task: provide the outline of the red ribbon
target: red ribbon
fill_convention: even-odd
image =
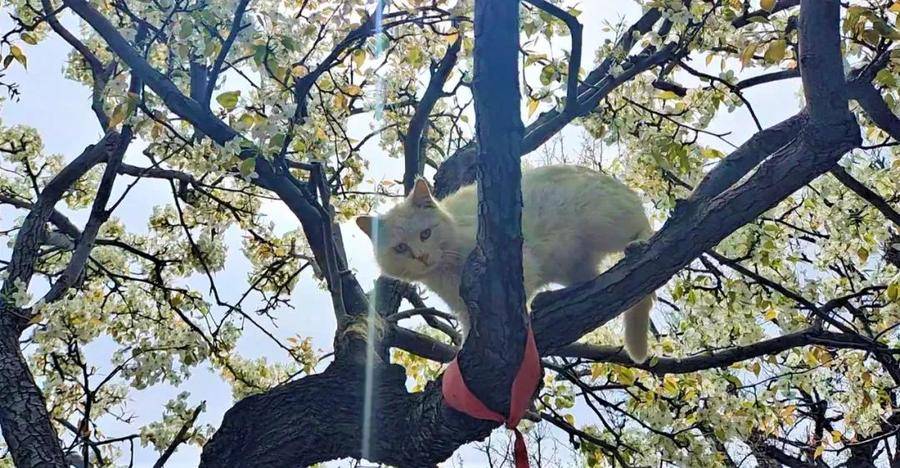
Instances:
[[[514,456],[516,468],[529,468],[526,446],[522,435],[517,428],[518,423],[522,418],[530,405],[533,394],[538,385],[541,375],[541,367],[533,333],[530,326],[527,331],[527,340],[522,362],[512,385],[509,412],[509,416],[505,417],[485,406],[469,389],[464,382],[456,357],[444,373],[442,384],[442,392],[445,403],[450,407],[474,418],[505,423],[507,428],[513,430],[515,435]]]

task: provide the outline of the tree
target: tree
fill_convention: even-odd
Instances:
[[[470,418],[443,405],[438,365],[454,358],[460,339],[446,313],[427,307],[416,287],[381,277],[370,292],[357,280],[343,244],[341,223],[400,189],[389,182],[372,186],[361,149],[369,140],[404,158],[403,188],[409,190],[417,175],[434,172],[435,193],[441,197],[480,179],[479,245],[467,262],[462,290],[474,315],[474,332],[459,348],[459,363],[470,387],[490,407],[504,413],[527,330],[521,279],[519,160],[574,124],[583,128],[594,142],[623,150],[613,163],[582,160],[620,176],[645,196],[663,227],[590,283],[539,294],[530,304],[532,325],[547,376],[529,417],[565,432],[588,466],[696,465],[881,466],[900,463],[899,254],[898,173],[898,3],[777,0],[644,1],[637,22],[615,26],[593,69],[583,74],[582,28],[600,28],[571,5],[544,0],[363,2],[337,1],[262,2],[30,0],[9,5],[15,23],[3,37],[4,66],[27,66],[28,46],[55,34],[73,47],[65,75],[89,87],[102,138],[73,158],[46,154],[35,130],[2,127],[0,201],[26,214],[7,235],[12,243],[0,297],[0,428],[16,466],[61,466],[75,454],[98,465],[112,465],[137,438],[158,448],[162,466],[183,443],[203,445],[202,466],[308,465],[349,456],[397,466],[435,466],[467,442],[484,439],[498,424]],[[103,421],[125,411],[131,392],[168,383],[178,385],[199,365],[212,367],[231,384],[236,401],[216,430],[196,424],[204,408],[182,395],[167,404],[162,419],[124,437],[107,435]],[[289,297],[309,269],[330,299],[336,324],[333,355],[325,367],[303,336],[282,340],[270,331],[272,320],[290,312]],[[636,365],[617,347],[615,333],[598,327],[661,287],[650,361]],[[802,81],[804,108],[779,124],[764,129],[747,90],[796,78]],[[146,233],[114,216],[137,184],[154,184],[170,197],[149,218]],[[230,233],[243,233],[242,255],[251,265],[245,292],[236,295],[219,287]],[[293,361],[286,366],[242,357],[235,346],[246,325],[274,341]],[[758,131],[725,155],[726,138],[709,125],[716,115],[741,107]],[[301,229],[281,235],[264,222],[263,205],[273,201],[288,207]],[[84,348],[102,339],[114,343],[107,370],[90,360]],[[378,124],[362,138],[351,137],[354,116],[366,116]],[[78,35],[60,21],[66,14],[78,17],[87,27]],[[428,326],[411,330],[399,320],[420,315]],[[589,421],[574,419],[576,399],[591,412]]]

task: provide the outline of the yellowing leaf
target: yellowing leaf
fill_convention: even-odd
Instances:
[[[359,86],[355,85],[349,85],[345,87],[344,86],[343,90],[345,93],[351,96],[358,96],[362,95],[362,90]]]
[[[669,374],[665,376],[663,384],[663,389],[670,395],[676,395],[678,392],[678,385],[676,377],[673,375]]]
[[[824,445],[819,445],[816,449],[813,457],[814,459],[818,459],[823,453],[825,449]]]
[[[339,94],[336,94],[333,100],[333,105],[335,108],[342,109],[345,107],[346,101],[345,95],[341,93],[337,93]]]
[[[704,158],[711,159],[718,159],[724,157],[724,153],[716,149],[712,148],[701,148],[701,154]]]
[[[888,286],[886,293],[888,297],[891,301],[896,301],[900,295],[900,287],[897,283],[893,283]]]
[[[657,97],[662,99],[665,100],[676,99],[680,97],[675,93],[676,92],[665,90],[667,91],[661,91],[657,93]]]
[[[764,55],[765,60],[770,63],[776,63],[780,61],[784,58],[786,51],[786,40],[776,40],[769,44],[768,48]]]
[[[109,126],[114,128],[123,122],[128,116],[128,104],[123,102],[119,104],[115,107],[111,116],[108,123]]]
[[[16,61],[20,62],[23,66],[23,67],[27,68],[27,58],[18,46],[12,45],[10,48],[10,54],[14,57]]]
[[[357,68],[361,68],[364,64],[366,59],[366,54],[365,50],[361,49],[356,49],[353,53],[353,61]]]
[[[307,67],[303,65],[297,64],[298,65],[294,65],[291,69],[291,75],[295,78],[299,78],[308,74],[308,69]]]
[[[227,110],[231,110],[234,109],[238,102],[241,92],[240,90],[236,90],[219,94],[216,98],[216,100],[221,106]]]
[[[746,67],[752,59],[754,54],[758,48],[758,44],[750,44],[743,50],[740,56],[740,61],[741,59],[742,66]]]
[[[636,380],[635,372],[631,369],[626,367],[620,367],[617,372],[618,380],[622,383],[626,385],[632,385]]]
[[[778,317],[778,312],[776,308],[771,307],[764,313],[764,318],[769,321],[773,320]]]
[[[861,247],[857,250],[857,254],[861,262],[866,262],[869,256],[869,252],[865,247]]]
[[[531,117],[537,109],[539,105],[539,101],[534,99],[529,99],[528,108],[528,117]]]
[[[761,370],[761,365],[758,361],[754,361],[751,366],[750,370],[757,376],[760,374]]]
[[[773,11],[775,7],[776,3],[776,0],[761,0],[760,3],[761,8],[769,12]]]
[[[789,405],[779,410],[779,414],[786,424],[792,424],[795,419],[794,414],[796,410],[796,405]]]
[[[805,363],[811,367],[817,366],[819,363],[819,359],[817,355],[813,349],[808,349],[804,354],[803,358]]]
[[[35,37],[31,33],[27,32],[23,32],[20,36],[23,41],[31,45],[33,45],[37,44],[37,41]]]
[[[449,44],[453,43],[457,40],[459,36],[459,32],[458,31],[454,31],[454,32],[444,37],[445,41]]]
[[[896,13],[900,13],[900,1],[895,1],[888,9],[888,11]]]

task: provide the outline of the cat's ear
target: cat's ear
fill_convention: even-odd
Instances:
[[[371,216],[359,216],[355,218],[356,225],[371,238],[373,237],[373,231],[375,222],[375,218]]]
[[[410,193],[407,199],[415,206],[421,208],[433,208],[437,206],[436,200],[434,199],[427,181],[423,178],[418,178],[415,183],[413,190]]]

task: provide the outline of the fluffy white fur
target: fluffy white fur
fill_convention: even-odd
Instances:
[[[638,197],[625,185],[599,172],[575,166],[547,166],[525,172],[522,178],[525,293],[529,298],[546,284],[555,283],[566,286],[590,280],[598,275],[598,266],[607,254],[622,251],[631,242],[649,237],[651,229]],[[468,332],[467,310],[459,294],[461,271],[466,258],[476,245],[477,202],[476,187],[471,185],[440,201],[434,199],[426,182],[420,179],[406,200],[378,218],[365,216],[357,218],[357,225],[373,239],[377,261],[385,274],[396,278],[423,283],[440,296],[460,318],[464,333]],[[643,362],[647,356],[647,337],[652,296],[648,296],[625,313],[625,348],[634,361]]]

